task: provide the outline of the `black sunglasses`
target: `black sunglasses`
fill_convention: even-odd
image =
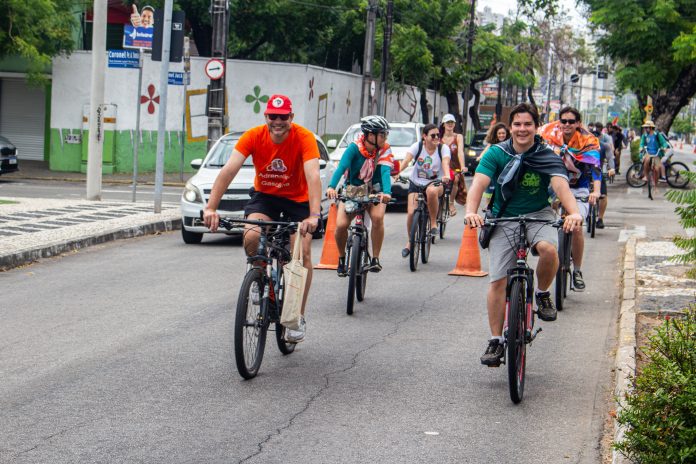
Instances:
[[[266,115],[270,120],[275,121],[276,119],[280,119],[282,121],[286,121],[290,118],[290,114],[268,114]]]
[[[439,139],[440,137],[440,135],[438,134],[429,134],[429,137],[434,140],[435,139]]]
[[[575,124],[577,120],[575,119],[561,119],[559,120],[561,124]]]

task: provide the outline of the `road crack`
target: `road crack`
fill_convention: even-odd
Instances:
[[[392,330],[384,335],[381,339],[366,347],[356,352],[353,356],[350,363],[347,367],[329,372],[323,375],[324,381],[324,385],[314,394],[308,398],[303,408],[291,416],[287,423],[283,426],[278,428],[272,433],[268,434],[264,439],[257,444],[257,451],[239,460],[238,464],[244,463],[263,453],[265,445],[275,437],[279,436],[285,431],[289,429],[293,426],[297,418],[304,414],[322,394],[330,388],[331,381],[331,377],[340,374],[350,371],[357,366],[358,359],[361,355],[370,351],[376,347],[385,343],[399,332],[401,326],[423,313],[431,299],[445,292],[459,282],[459,277],[455,281],[434,292],[430,295],[423,299],[420,308],[410,314],[406,317],[396,322]]]

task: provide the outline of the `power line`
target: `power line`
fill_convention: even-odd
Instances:
[[[340,11],[345,11],[354,10],[355,8],[336,6],[318,4],[299,0],[287,0],[289,3],[293,3],[305,6],[320,8],[331,10]]]

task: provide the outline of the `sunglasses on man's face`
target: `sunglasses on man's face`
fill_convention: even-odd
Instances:
[[[276,119],[280,119],[282,121],[286,121],[290,118],[290,114],[270,114],[266,115],[270,120],[275,121]]]
[[[559,119],[560,123],[564,125],[567,124],[574,124],[576,123],[576,119]]]
[[[434,140],[440,138],[440,135],[436,133],[434,134],[429,134],[429,137]]]

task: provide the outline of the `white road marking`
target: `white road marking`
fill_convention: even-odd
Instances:
[[[626,194],[629,195],[643,195],[643,187],[637,188],[631,187],[627,187]]]
[[[646,226],[642,225],[636,225],[633,230],[626,229],[622,229],[619,235],[618,242],[626,242],[630,237],[643,238],[647,236]]]

